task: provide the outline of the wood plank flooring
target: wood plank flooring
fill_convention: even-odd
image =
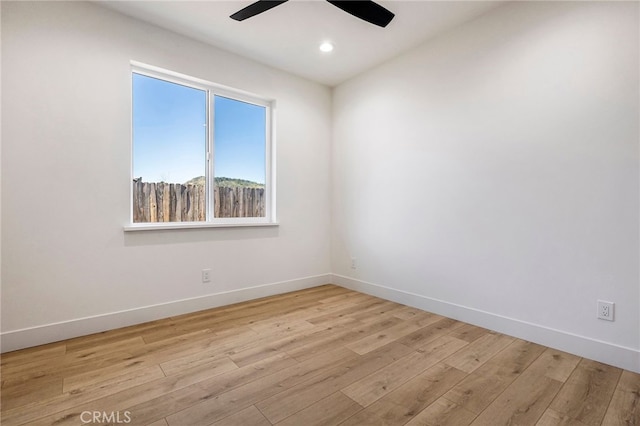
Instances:
[[[507,425],[640,426],[640,375],[481,328],[332,285],[324,286],[181,316],[8,353],[1,356],[1,422],[3,426],[26,425],[125,424],[163,426],[215,426],[440,425]]]

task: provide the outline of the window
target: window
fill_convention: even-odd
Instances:
[[[272,102],[196,79],[152,68],[134,66],[132,72],[132,199],[131,217],[132,228],[153,224],[158,225],[226,225],[269,224],[274,222],[273,187],[271,156]]]

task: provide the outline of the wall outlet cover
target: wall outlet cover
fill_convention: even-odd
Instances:
[[[614,315],[615,303],[606,301],[598,300],[597,303],[597,318],[600,319],[610,321],[614,321]]]

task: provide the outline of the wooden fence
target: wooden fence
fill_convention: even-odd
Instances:
[[[191,185],[145,182],[134,180],[133,185],[133,223],[156,222],[206,221],[206,197],[203,185]],[[232,187],[220,187],[216,185],[214,189],[214,217],[220,218],[237,217],[265,217],[265,203],[264,188]]]

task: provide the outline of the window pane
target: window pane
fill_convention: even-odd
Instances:
[[[265,217],[266,139],[266,107],[260,106],[215,95],[214,152],[214,175],[214,217]]]
[[[204,221],[206,213],[206,200],[204,184],[206,165],[206,92],[201,90],[134,73],[133,78],[133,167],[134,179],[133,222],[165,222]]]

